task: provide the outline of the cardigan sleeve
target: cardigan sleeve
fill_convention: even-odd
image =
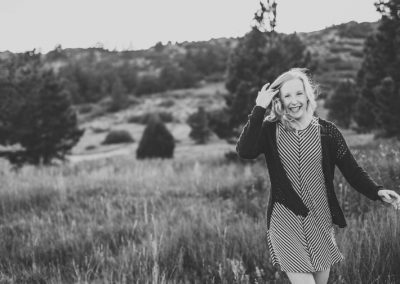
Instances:
[[[356,190],[367,197],[372,200],[378,200],[383,202],[381,198],[378,194],[378,190],[383,189],[383,186],[377,184],[359,164],[358,164],[350,150],[342,134],[332,122],[332,132],[335,148],[335,162],[338,167],[349,184]]]
[[[258,157],[260,153],[265,152],[265,145],[266,141],[265,134],[262,130],[262,126],[264,115],[267,109],[259,105],[255,105],[251,112],[248,116],[248,120],[244,126],[236,144],[236,151],[239,157],[245,159],[254,159]]]

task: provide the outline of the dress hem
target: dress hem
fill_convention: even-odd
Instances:
[[[282,270],[280,264],[278,263],[273,264],[273,267],[277,268],[278,270],[282,272],[297,273],[313,273],[321,271],[324,271],[331,268],[334,264],[337,264],[345,260],[345,258],[344,257],[332,262],[328,268],[320,270],[306,271],[292,271]]]

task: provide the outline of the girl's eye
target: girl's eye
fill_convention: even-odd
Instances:
[[[302,95],[304,94],[300,92],[298,93],[296,94],[298,95]]]

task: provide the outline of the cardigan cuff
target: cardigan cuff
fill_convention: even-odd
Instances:
[[[255,117],[258,118],[260,117],[263,118],[265,114],[266,110],[267,109],[259,105],[255,105],[252,110],[250,114],[249,113],[249,118]]]

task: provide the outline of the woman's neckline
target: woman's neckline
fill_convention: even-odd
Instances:
[[[308,129],[313,123],[315,120],[316,118],[313,114],[308,124],[305,128],[301,129],[297,129],[295,128],[293,129],[297,132],[301,132]],[[279,123],[283,126],[283,124],[279,119]]]
[[[315,116],[312,116],[309,122],[305,128],[301,129],[296,129],[295,127],[295,130],[299,132],[303,131],[307,129],[312,125],[315,118]]]

